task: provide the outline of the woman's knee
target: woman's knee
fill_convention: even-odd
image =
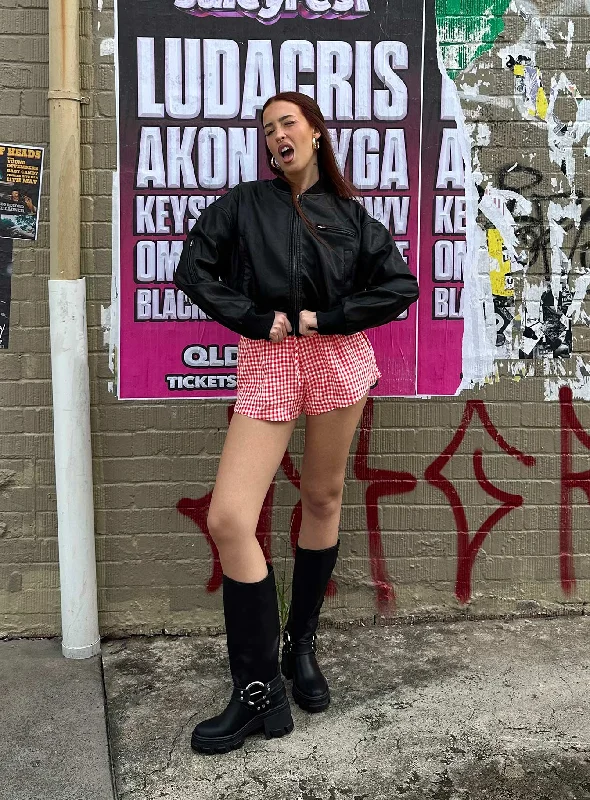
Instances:
[[[230,510],[210,508],[207,517],[207,529],[213,540],[217,545],[232,541],[238,538],[239,534],[239,523],[236,515]]]
[[[210,506],[207,518],[207,527],[208,531],[216,545],[221,546],[234,543],[248,535],[243,519],[230,508],[218,509]]]
[[[343,485],[337,484],[330,485],[301,486],[301,496],[302,504],[309,513],[318,518],[327,519],[340,512],[343,489]]]

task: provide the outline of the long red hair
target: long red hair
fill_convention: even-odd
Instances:
[[[352,184],[341,173],[337,163],[331,140],[322,111],[316,101],[303,93],[289,91],[279,93],[268,99],[263,107],[260,117],[262,125],[264,112],[273,102],[282,101],[289,102],[297,105],[310,126],[319,130],[321,134],[317,153],[319,173],[328,190],[343,198],[356,199],[358,193]],[[298,214],[315,237],[321,240],[317,235],[313,226],[303,212],[294,190],[292,187],[292,195],[295,208]],[[283,176],[282,170],[275,168],[271,161],[272,155],[267,146],[266,151],[267,162],[270,170],[276,175]]]

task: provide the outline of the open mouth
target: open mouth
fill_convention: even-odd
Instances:
[[[282,160],[287,164],[293,160],[294,156],[294,150],[291,146],[285,145],[279,148],[279,153]]]

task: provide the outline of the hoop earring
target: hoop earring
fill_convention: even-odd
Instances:
[[[319,148],[319,142],[315,137],[312,138],[312,143],[313,149],[317,151]]]
[[[282,172],[282,170],[276,161],[276,160],[273,155],[271,158],[271,165],[277,170]]]

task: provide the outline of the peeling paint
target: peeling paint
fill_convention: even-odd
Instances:
[[[114,38],[111,37],[101,40],[100,45],[100,56],[109,56],[114,54],[115,50],[115,45]]]
[[[573,20],[569,20],[568,25],[567,43],[566,50],[566,58],[570,58],[573,44],[573,39],[575,28]]]
[[[537,374],[547,377],[546,398],[557,399],[558,386],[568,381],[577,397],[590,399],[590,368],[579,354],[574,356],[573,324],[590,324],[584,305],[590,285],[590,263],[583,254],[590,250],[590,241],[581,240],[582,226],[587,226],[588,202],[580,186],[587,181],[587,165],[580,160],[590,156],[590,104],[564,70],[547,69],[546,49],[558,49],[563,54],[562,66],[571,55],[575,42],[576,26],[571,19],[566,23],[555,1],[554,10],[527,0],[514,0],[499,10],[498,4],[485,3],[487,25],[492,7],[505,17],[487,32],[488,47],[460,66],[450,55],[457,52],[468,25],[442,18],[440,14],[465,16],[456,2],[437,5],[440,69],[458,81],[455,110],[466,161],[467,231],[468,266],[465,272],[466,313],[463,352],[463,389],[495,381],[501,372],[517,380]],[[497,155],[504,147],[509,119],[521,120],[545,133],[543,147],[523,145],[517,161],[498,167]],[[493,91],[498,61],[514,75],[515,93],[512,99]],[[521,30],[519,41],[497,47],[495,42],[509,15],[521,17],[525,26],[512,19],[509,30]],[[567,9],[573,16],[588,14],[583,0],[576,1]],[[474,44],[479,31],[470,30]],[[538,141],[539,133],[533,133],[530,142]],[[590,70],[590,50],[585,65]],[[501,121],[496,111],[502,109]]]
[[[533,2],[526,0],[522,2],[516,2],[513,0],[510,4],[510,10],[519,15],[525,22],[525,29],[522,39],[529,42],[534,45],[540,43],[549,49],[555,49],[555,45],[548,31],[543,22],[542,15],[540,11]]]
[[[459,0],[436,0],[436,13],[438,33],[443,63],[450,77],[454,77],[491,48],[493,42],[504,29],[503,15],[509,4],[509,0],[474,0],[469,5],[469,9],[465,10],[465,4]]]
[[[464,332],[462,348],[462,380],[458,392],[485,383],[494,370],[495,340],[495,324],[493,314],[493,303],[489,279],[489,269],[481,275],[478,268],[474,269],[473,265],[478,265],[481,253],[487,251],[484,232],[477,224],[477,210],[479,201],[478,190],[473,173],[473,163],[471,152],[474,145],[473,133],[475,129],[473,125],[468,125],[462,112],[459,96],[455,85],[446,74],[440,47],[438,53],[439,68],[443,76],[444,88],[449,101],[449,109],[453,114],[457,124],[458,138],[465,165],[466,231],[467,254],[465,264],[473,266],[465,271],[464,296]]]
[[[575,356],[575,366],[574,377],[567,377],[567,380],[562,380],[549,378],[544,381],[544,400],[557,402],[559,399],[559,389],[566,383],[572,390],[574,399],[585,400],[590,400],[590,369],[588,365],[580,355]]]

